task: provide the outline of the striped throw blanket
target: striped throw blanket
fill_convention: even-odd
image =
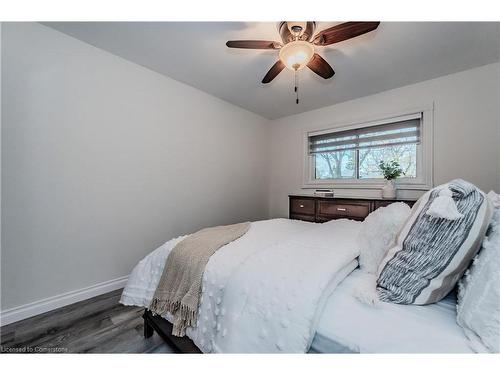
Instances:
[[[246,222],[237,224],[203,229],[189,236],[176,245],[169,254],[160,280],[149,308],[153,313],[162,315],[168,312],[173,315],[173,335],[183,337],[187,327],[195,325],[197,318],[197,314],[201,293],[202,277],[207,263],[212,255],[220,248],[244,235],[250,227],[250,223]]]

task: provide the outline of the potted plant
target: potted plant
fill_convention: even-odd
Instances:
[[[379,162],[379,167],[383,175],[385,180],[385,184],[382,188],[382,198],[396,198],[396,189],[395,185],[394,180],[398,178],[402,175],[404,175],[404,173],[398,162],[394,160],[386,162],[382,161]]]

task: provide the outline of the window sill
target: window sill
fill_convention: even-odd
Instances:
[[[380,180],[376,180],[356,181],[348,180],[350,181],[335,180],[313,181],[308,181],[303,184],[302,188],[306,189],[323,188],[346,189],[381,189],[384,185],[384,180]],[[431,183],[417,182],[401,181],[396,183],[396,188],[404,190],[428,190],[432,188]]]

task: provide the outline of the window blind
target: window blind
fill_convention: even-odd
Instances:
[[[371,148],[378,148],[396,145],[411,144],[419,144],[421,139],[421,114],[416,114],[396,121],[343,131],[331,132],[309,136],[309,153],[314,154],[348,150],[357,150]]]

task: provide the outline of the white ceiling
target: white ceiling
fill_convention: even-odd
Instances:
[[[414,22],[404,23],[382,22],[377,30],[359,37],[326,47],[318,47],[317,51],[331,64],[336,73],[332,79],[324,80],[307,69],[300,72],[300,104],[296,105],[293,90],[293,72],[285,70],[268,85],[261,84],[261,79],[277,59],[278,51],[246,50],[228,49],[225,45],[226,40],[245,39],[262,39],[279,41],[276,23],[210,22],[161,22],[157,23],[141,22],[65,22],[44,24],[88,43],[199,89],[270,119],[281,117],[322,107],[490,63],[500,61],[500,23],[476,23]],[[337,23],[319,22],[316,30],[321,30]]]

